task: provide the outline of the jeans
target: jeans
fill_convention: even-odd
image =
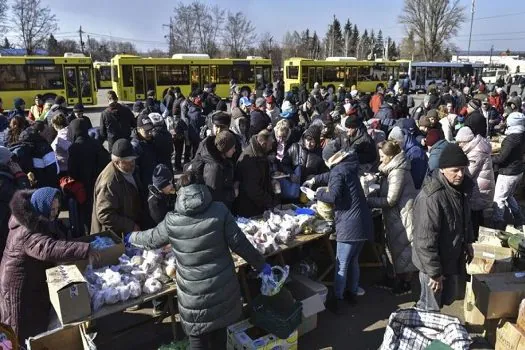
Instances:
[[[508,206],[515,220],[514,224],[519,225],[524,224],[520,207],[514,196],[514,194],[524,174],[512,175],[502,175],[498,175],[495,187],[494,202],[496,204],[493,213],[493,222],[504,222],[505,207]]]
[[[360,270],[358,261],[359,255],[364,245],[365,241],[358,241],[354,242],[337,242],[336,257],[336,269],[334,289],[335,297],[338,299],[343,299],[345,290],[348,284],[348,290],[355,295],[358,289]]]
[[[424,273],[420,271],[419,276],[421,287],[421,291],[420,298],[416,305],[417,308],[427,311],[440,311],[443,305],[450,305],[455,301],[459,294],[459,275],[448,275],[444,277],[442,290],[436,293],[434,293],[428,284],[430,280],[430,277]]]
[[[226,328],[222,328],[211,332],[197,336],[189,336],[189,350],[221,350],[226,349]]]

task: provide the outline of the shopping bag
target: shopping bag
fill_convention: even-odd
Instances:
[[[290,178],[285,178],[283,179],[279,179],[279,181],[281,188],[281,197],[285,199],[298,199],[300,195],[301,191],[300,190],[301,184],[292,182]],[[294,175],[298,176],[300,179],[301,175],[301,167],[297,166],[294,171]]]

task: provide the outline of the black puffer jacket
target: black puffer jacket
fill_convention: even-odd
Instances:
[[[292,144],[290,148],[287,150],[286,154],[281,163],[281,166],[284,172],[291,175],[297,166],[301,166],[301,183],[317,175],[327,172],[328,170],[322,156],[322,149],[318,147],[311,151],[307,150],[304,146],[304,142],[302,138],[300,142]]]
[[[256,110],[251,111],[250,116],[250,121],[249,136],[257,135],[259,132],[267,128],[272,122],[270,118],[264,111],[258,109]]]
[[[480,135],[484,138],[486,138],[487,134],[487,120],[479,110],[475,110],[470,114],[466,117],[464,125],[470,127],[475,136]]]
[[[149,185],[148,190],[149,188],[148,204],[149,212],[151,217],[155,224],[159,224],[164,219],[168,212],[173,211],[174,209],[176,197],[175,195],[167,195],[162,192],[153,185]]]
[[[196,336],[226,327],[238,321],[242,312],[240,289],[230,249],[260,271],[264,263],[264,259],[250,243],[237,225],[229,210],[221,202],[213,202],[208,188],[203,185],[192,185],[181,188],[178,192],[175,211],[169,212],[164,220],[153,229],[146,231],[132,233],[129,242],[135,246],[151,249],[160,248],[170,243],[175,254],[177,266],[177,297],[182,326],[186,334]]]
[[[100,133],[102,140],[108,140],[108,149],[111,153],[111,149],[114,142],[121,138],[130,139],[132,130],[136,127],[136,121],[132,112],[129,108],[117,103],[113,103],[102,112],[100,123]]]
[[[214,144],[215,136],[208,136],[201,144],[200,151],[194,161],[197,168],[202,169],[202,178],[210,190],[213,200],[216,201],[223,202],[231,211],[235,197],[234,190],[234,165],[232,159],[225,159],[218,150]]]
[[[525,133],[511,133],[502,141],[500,154],[494,156],[492,160],[494,165],[498,168],[500,175],[517,175],[523,173],[525,170],[523,159],[523,155],[525,151]]]
[[[157,160],[154,140],[145,140],[135,131],[133,131],[133,137],[131,143],[135,152],[139,156],[136,160],[136,164],[138,168],[139,177],[141,182],[145,189],[152,183],[152,178],[155,167],[159,164]],[[147,193],[143,193],[144,196]]]
[[[435,172],[432,177],[423,187],[416,199],[414,204],[413,223],[413,250],[412,259],[415,266],[422,272],[433,278],[442,276],[459,274],[465,263],[465,252],[466,244],[472,243],[474,239],[470,217],[470,197],[474,182],[468,177],[465,178],[459,190],[451,186],[441,173]]]

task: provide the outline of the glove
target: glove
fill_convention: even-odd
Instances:
[[[312,179],[305,181],[302,186],[310,188],[315,184],[315,178],[312,178]]]
[[[270,265],[266,263],[263,266],[262,270],[262,274],[266,276],[268,276],[272,274],[272,269]]]

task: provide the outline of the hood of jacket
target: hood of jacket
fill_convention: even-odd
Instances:
[[[205,140],[202,146],[200,154],[202,158],[205,163],[211,163],[215,162],[220,164],[224,162],[224,160],[225,160],[220,152],[215,145],[215,136],[210,136],[205,139]]]
[[[249,142],[249,148],[250,146],[255,157],[265,157],[267,156],[266,152],[262,149],[261,145],[258,143],[257,139],[257,135],[253,135],[255,136],[252,136]]]
[[[477,135],[476,137],[465,145],[462,147],[463,151],[467,154],[472,151],[475,150],[481,153],[483,153],[490,157],[491,151],[492,151],[491,146],[491,144],[484,138],[480,135]]]
[[[245,117],[240,117],[238,118],[234,118],[231,123],[230,128],[230,130],[240,138],[243,148],[246,146],[247,142],[248,142],[247,137],[245,132],[241,131],[240,127],[240,123],[242,120],[245,124],[246,127],[248,122]]]
[[[403,151],[392,158],[392,159],[388,164],[379,166],[379,171],[387,175],[393,170],[398,169],[409,171],[411,170],[411,164],[410,160],[407,159],[404,152]]]
[[[406,152],[412,148],[415,147],[419,147],[419,144],[416,137],[413,135],[408,133],[406,134],[405,134],[402,147],[405,152]]]
[[[194,215],[205,211],[209,206],[212,202],[212,196],[207,186],[200,184],[191,184],[193,185],[186,186],[179,189],[177,193],[177,198],[175,206],[175,210],[180,214],[188,216]]]
[[[32,232],[47,232],[48,228],[51,223],[49,219],[35,212],[30,204],[31,197],[35,190],[20,190],[15,193],[12,198],[10,204],[12,215],[15,220],[11,219],[9,223],[9,229],[12,230],[17,228],[22,225]]]

